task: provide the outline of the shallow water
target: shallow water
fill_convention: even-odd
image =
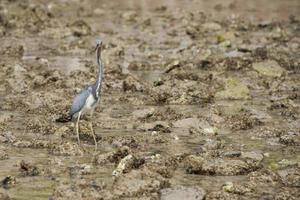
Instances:
[[[284,144],[280,141],[280,134],[287,134],[285,130],[294,131],[296,136],[299,125],[299,97],[293,83],[299,83],[299,71],[295,69],[279,77],[262,80],[248,66],[241,70],[229,69],[215,64],[207,69],[192,64],[208,50],[213,62],[237,46],[241,40],[247,44],[253,42],[245,32],[249,31],[258,42],[263,36],[267,42],[261,41],[267,45],[272,42],[286,53],[290,53],[289,48],[299,49],[299,39],[291,30],[297,29],[290,25],[285,30],[284,23],[288,23],[290,15],[299,16],[300,4],[297,0],[285,1],[239,1],[226,0],[202,1],[191,0],[186,2],[177,0],[159,1],[101,1],[61,1],[60,3],[44,1],[29,1],[32,8],[36,5],[51,11],[52,15],[45,23],[39,22],[45,17],[42,13],[36,24],[42,23],[39,31],[27,32],[31,26],[22,20],[22,14],[9,18],[11,26],[3,36],[5,41],[0,47],[22,45],[24,49],[22,56],[18,57],[16,52],[3,56],[0,83],[4,86],[0,90],[0,134],[11,132],[17,141],[30,142],[32,146],[36,140],[45,141],[57,148],[62,141],[76,143],[72,125],[55,123],[55,119],[67,112],[73,97],[81,87],[94,80],[94,58],[90,53],[94,39],[100,37],[106,42],[103,52],[106,73],[101,104],[94,114],[94,131],[99,138],[97,154],[113,152],[121,146],[130,146],[132,154],[143,157],[159,155],[162,160],[182,154],[201,155],[207,141],[221,141],[223,146],[206,150],[208,159],[225,158],[218,154],[231,150],[243,152],[261,152],[264,156],[261,169],[276,171],[280,161],[284,159],[300,164],[299,144]],[[57,156],[50,153],[51,147],[27,147],[17,146],[15,142],[1,142],[1,146],[8,155],[8,159],[0,160],[0,180],[7,176],[16,177],[16,184],[10,186],[5,190],[12,199],[48,199],[61,183],[72,184],[79,180],[104,182],[109,191],[113,192],[114,183],[112,173],[117,164],[96,165],[92,162],[94,158],[93,143],[90,137],[86,136],[86,122],[83,120],[83,146],[86,150],[83,155]],[[202,187],[208,193],[221,190],[225,182],[232,182],[236,184],[245,184],[249,181],[248,173],[231,176],[192,174],[188,174],[184,166],[179,165],[168,179],[171,186],[181,185]],[[250,98],[235,100],[206,99],[206,88],[211,87],[215,90],[222,88],[222,80],[235,76],[250,88]],[[218,130],[216,135],[194,133],[187,127],[176,128],[171,124],[184,118],[197,118],[207,122]],[[219,31],[221,35],[226,32],[236,32],[231,46],[225,49],[216,42],[214,31],[207,34],[198,23],[197,19],[222,24]],[[153,100],[151,94],[160,86],[152,86],[160,81],[167,85],[165,93],[170,94],[178,89],[178,93],[161,103]],[[19,163],[23,160],[32,164],[40,170],[39,176],[22,176]],[[168,123],[168,132],[141,129],[141,125],[161,121]],[[82,36],[76,37],[72,28],[73,21],[83,20],[92,28],[86,35],[82,27],[76,29]],[[92,169],[86,174],[71,174],[70,168],[81,164],[89,165]],[[154,109],[154,115],[140,119],[134,117],[133,110]],[[23,4],[6,2],[1,3],[0,11],[5,9],[17,11],[22,9]],[[260,23],[267,27],[273,26],[272,21],[276,24],[286,21],[278,27],[270,29],[275,36],[269,36],[268,30],[251,31]],[[251,25],[246,29],[238,32],[230,22],[242,19]],[[186,34],[188,26],[199,27],[200,38],[194,39]],[[166,68],[173,60],[179,60],[182,67],[166,74]],[[270,96],[287,100],[279,108],[269,109],[274,103]],[[250,196],[254,198],[261,195],[258,191],[265,189],[272,195],[277,190],[271,185],[267,185]],[[249,114],[262,123],[244,122],[240,113]],[[10,85],[19,78],[23,80],[23,89],[18,90]],[[261,136],[264,129],[281,132],[278,136],[270,135]],[[23,67],[22,73],[13,71],[16,63]],[[298,44],[296,48],[281,44],[287,42]],[[62,127],[68,128],[62,134],[57,132]],[[277,35],[282,29],[282,38],[276,39]],[[44,80],[35,80],[39,75]],[[275,90],[277,84],[282,88]],[[205,92],[197,93],[202,88]],[[133,62],[140,64],[135,67]],[[296,38],[294,42],[289,37]],[[233,126],[243,126],[240,129]],[[151,23],[147,25],[148,18]],[[209,80],[211,74],[213,79]]]

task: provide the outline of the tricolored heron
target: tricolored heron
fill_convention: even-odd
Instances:
[[[84,89],[74,98],[73,103],[71,109],[69,113],[69,117],[74,121],[76,120],[75,126],[75,130],[77,135],[78,144],[80,145],[79,130],[79,125],[80,117],[84,114],[89,113],[92,120],[93,112],[96,106],[100,99],[101,91],[103,76],[103,64],[101,59],[101,55],[102,41],[98,39],[95,50],[96,52],[96,60],[98,69],[97,76],[95,83],[88,86]],[[90,123],[90,127],[95,144],[95,149],[97,149],[97,143],[94,131],[92,125],[91,121]]]

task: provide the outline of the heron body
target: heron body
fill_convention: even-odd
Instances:
[[[94,109],[95,109],[100,99],[101,90],[103,75],[103,65],[101,59],[101,52],[102,42],[98,41],[95,49],[96,51],[96,56],[98,69],[97,76],[96,80],[94,84],[90,85],[84,89],[74,98],[73,102],[69,115],[72,120],[77,120],[75,125],[75,129],[77,134],[78,143],[80,144],[79,134],[78,130],[79,126],[79,122],[81,115],[88,113],[90,113],[91,118],[92,117]],[[97,143],[94,132],[93,131],[92,124],[90,124],[93,136],[95,142],[95,146],[97,149]]]

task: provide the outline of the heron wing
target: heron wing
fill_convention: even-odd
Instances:
[[[84,106],[88,97],[89,97],[90,93],[91,92],[87,89],[82,90],[75,98],[74,98],[72,106],[69,114],[71,115],[69,116],[72,116],[80,111]]]

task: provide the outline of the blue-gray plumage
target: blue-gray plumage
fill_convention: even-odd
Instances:
[[[89,112],[92,118],[93,112],[96,106],[100,99],[101,90],[103,75],[103,65],[101,59],[101,55],[102,41],[97,41],[97,44],[95,49],[96,51],[96,57],[98,69],[96,81],[94,84],[90,85],[84,89],[74,98],[73,102],[69,115],[73,121],[74,120],[77,119],[75,126],[78,142],[80,144],[79,134],[78,130],[79,126],[79,122],[81,115],[86,113]],[[97,143],[94,132],[92,126],[90,122],[90,127],[92,132],[95,143],[95,148],[97,148]]]

